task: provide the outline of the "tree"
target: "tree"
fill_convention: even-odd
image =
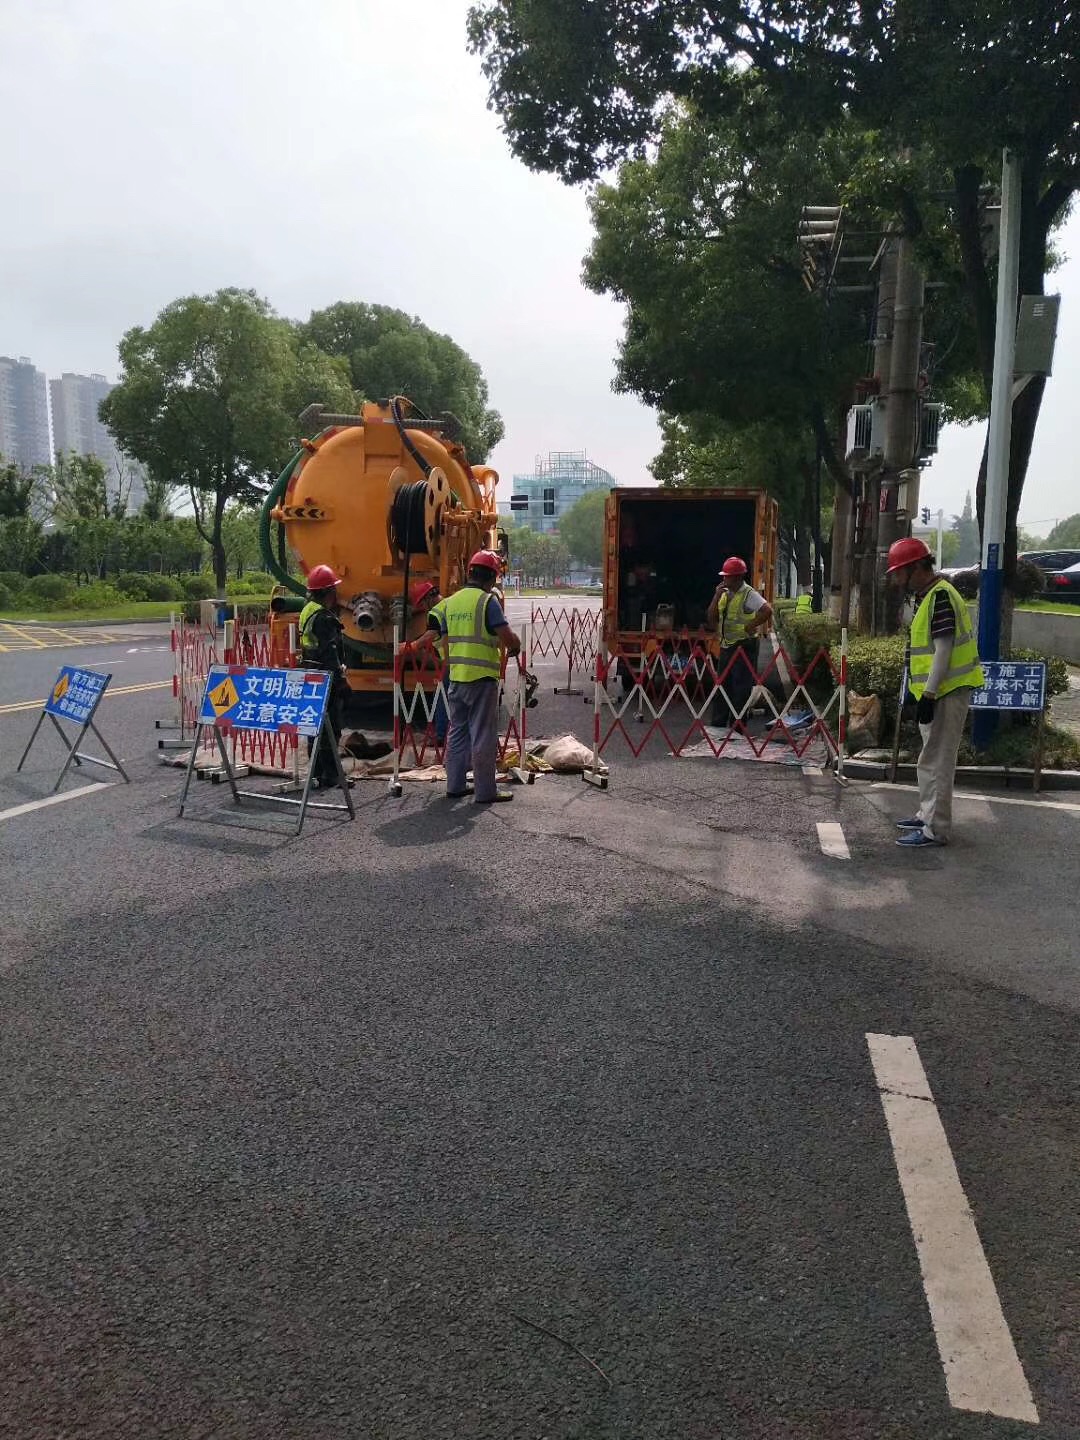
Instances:
[[[259,569],[261,554],[259,535],[259,513],[257,509],[237,505],[230,507],[223,518],[222,537],[228,563],[232,568],[237,579],[242,577],[245,569]]]
[[[0,519],[24,518],[30,515],[31,502],[35,486],[34,476],[25,472],[15,462],[0,462]]]
[[[953,517],[952,532],[957,536],[957,544],[955,564],[960,567],[976,566],[980,563],[981,555],[979,528],[972,511],[972,498],[969,490],[961,515]]]
[[[1080,548],[1080,513],[1056,523],[1042,544],[1044,548]]]
[[[41,524],[27,514],[0,518],[0,570],[15,571],[28,576],[42,553],[44,538]]]
[[[602,564],[605,508],[608,490],[598,489],[584,494],[561,518],[559,524],[559,534],[571,556],[585,566],[598,567]]]
[[[506,433],[501,416],[488,406],[488,385],[479,366],[449,336],[438,334],[414,317],[393,308],[356,302],[341,302],[314,313],[301,329],[305,339],[327,354],[343,357],[348,363],[353,386],[362,399],[373,400],[397,394],[408,396],[423,412],[434,415],[450,411],[462,424],[462,443],[471,462],[482,463]]]
[[[167,519],[171,514],[178,488],[167,481],[148,475],[145,479],[145,497],[141,510],[141,515],[150,522],[157,522]]]
[[[121,449],[147,466],[152,480],[160,486],[182,486],[188,491],[198,532],[209,546],[219,595],[224,596],[227,566],[222,536],[225,512],[231,503],[255,504],[287,461],[296,441],[296,417],[307,404],[317,401],[337,410],[352,410],[355,400],[342,362],[321,354],[291,323],[277,316],[255,292],[227,289],[208,296],[187,296],[168,305],[150,326],[131,329],[120,342],[121,380],[100,406],[101,416]]]
[[[984,241],[986,203],[1001,174],[1001,150],[1008,145],[1022,158],[1020,292],[1040,294],[1052,260],[1050,237],[1080,182],[1080,128],[1076,123],[1075,95],[1080,93],[1080,57],[1075,6],[1027,0],[890,0],[874,5],[852,5],[840,0],[793,0],[780,6],[758,0],[722,0],[709,4],[680,0],[597,0],[586,6],[571,0],[494,0],[474,5],[469,15],[469,47],[481,56],[492,108],[498,111],[513,149],[529,166],[554,172],[570,183],[595,178],[612,165],[655,144],[673,103],[687,106],[707,124],[739,122],[750,98],[769,93],[793,126],[823,135],[845,118],[878,136],[878,178],[906,232],[953,267],[963,280],[966,310],[974,331],[984,409],[989,403],[994,347],[994,277]],[[1036,380],[1015,401],[1008,489],[1005,570],[1007,581],[1015,570],[1016,520],[1045,382]],[[981,517],[985,487],[985,456],[976,495]]]

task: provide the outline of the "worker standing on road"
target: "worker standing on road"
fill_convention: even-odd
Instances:
[[[428,632],[415,645],[416,649],[431,644],[441,635],[447,643],[450,676],[449,689],[450,728],[445,761],[448,797],[457,798],[469,793],[466,780],[471,760],[476,804],[486,804],[512,800],[511,792],[497,790],[496,769],[498,746],[498,697],[502,650],[512,656],[520,653],[521,641],[510,627],[501,605],[491,593],[499,574],[499,558],[493,551],[476,551],[470,560],[467,584],[455,594],[433,606],[428,616]]]
[[[741,558],[733,556],[725,561],[720,572],[720,581],[707,610],[707,624],[717,628],[720,648],[716,669],[726,695],[732,721],[723,712],[724,697],[717,694],[712,706],[711,723],[717,726],[732,723],[741,713],[757,683],[759,631],[767,631],[772,624],[773,612],[771,605],[747,583],[748,567]]]
[[[920,806],[915,816],[897,823],[903,833],[896,844],[911,849],[948,843],[951,828],[953,787],[958,750],[972,690],[981,688],[984,680],[968,606],[957,590],[934,571],[932,553],[921,539],[909,538],[896,541],[889,549],[887,573],[892,584],[917,596],[917,606],[911,627],[907,665],[909,693],[914,696],[922,744],[917,766]]]
[[[343,626],[338,616],[338,586],[340,579],[327,564],[313,566],[307,577],[308,601],[300,612],[298,627],[301,663],[305,667],[329,671],[332,677],[327,704],[327,715],[335,747],[339,743],[342,729],[342,712],[348,688],[345,669]],[[314,768],[313,782],[316,787],[324,788],[340,784],[333,754],[323,735],[316,754],[312,756],[314,738],[308,737],[309,764]]]

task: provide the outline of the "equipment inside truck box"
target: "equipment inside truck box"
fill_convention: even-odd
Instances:
[[[737,555],[750,562],[755,546],[756,500],[733,498],[719,508],[714,498],[695,499],[680,490],[675,503],[667,496],[622,497],[620,535],[618,629],[632,631],[641,629],[643,617],[648,628],[655,627],[657,609],[663,607],[661,618],[677,628],[696,629],[705,623],[707,608],[717,585],[719,568],[728,556]]]

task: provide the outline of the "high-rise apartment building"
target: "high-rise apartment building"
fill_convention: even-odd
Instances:
[[[13,461],[25,470],[50,463],[52,456],[50,437],[48,393],[45,376],[25,357],[13,358],[0,355],[0,457],[7,461]]]
[[[101,375],[93,374],[87,376],[67,372],[49,381],[52,409],[53,440],[55,453],[96,456],[104,465],[110,499],[120,488],[126,496],[129,511],[139,509],[145,499],[145,476],[142,467],[121,452],[98,416],[99,405],[114,386]]]

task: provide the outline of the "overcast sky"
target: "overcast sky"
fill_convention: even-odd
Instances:
[[[234,285],[256,288],[282,313],[298,318],[339,299],[401,307],[459,342],[482,367],[508,433],[491,460],[508,482],[550,449],[582,449],[626,484],[651,483],[646,467],[659,446],[655,416],[633,399],[610,391],[622,309],[582,288],[579,277],[590,234],[584,194],[529,172],[512,157],[486,104],[484,82],[464,43],[465,0],[0,0],[0,88],[8,121],[0,161],[0,353],[29,356],[47,373],[99,371],[115,379],[117,339],[179,295]],[[1068,390],[1080,359],[1080,219],[1073,218],[1062,240],[1070,259],[1052,283],[1064,295],[1057,361],[1044,408],[1020,520],[1041,526],[1080,509]],[[977,472],[982,434],[954,429],[923,483],[922,503],[956,512]]]

